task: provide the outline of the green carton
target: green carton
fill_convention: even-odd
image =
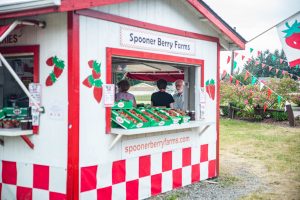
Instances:
[[[162,111],[161,109],[157,108],[153,109],[151,111],[158,116],[162,118],[165,122],[164,126],[165,124],[165,126],[173,124],[173,122],[172,118],[168,115],[167,114],[167,113]],[[179,122],[178,120],[177,123]]]
[[[151,126],[164,126],[166,122],[165,121],[165,120],[151,111],[151,109],[149,109],[141,108],[140,110],[144,116],[146,116],[150,118],[151,120]]]
[[[158,110],[171,118],[173,124],[179,124],[182,119],[178,113],[176,113],[176,116],[171,116],[167,111],[167,109],[160,109]]]
[[[133,115],[142,120],[143,124],[142,128],[143,127],[151,127],[151,125],[153,122],[152,123],[152,118],[149,117],[145,115],[138,109],[132,109],[128,110],[125,110],[131,113]]]
[[[18,108],[8,107],[4,107],[3,110],[6,116],[13,117],[26,117],[28,114],[28,108]]]
[[[121,100],[117,102],[116,101],[113,107],[111,108],[114,109],[133,109],[133,105],[132,101]]]
[[[125,129],[130,129],[139,128],[143,127],[143,123],[142,120],[141,120],[127,111],[128,110],[112,110],[112,121],[113,121]],[[133,119],[134,121],[131,120],[125,117],[124,114],[125,114]]]

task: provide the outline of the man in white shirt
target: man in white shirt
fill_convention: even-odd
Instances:
[[[184,98],[183,94],[184,86],[184,81],[180,79],[179,79],[175,81],[175,86],[177,91],[178,92],[173,95],[173,97],[175,102],[174,103],[174,109],[178,109],[183,110],[184,104]]]

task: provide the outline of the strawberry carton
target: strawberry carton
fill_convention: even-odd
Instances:
[[[121,100],[117,102],[116,101],[113,107],[111,108],[114,109],[133,109],[133,105],[132,101]]]
[[[141,120],[142,120],[143,124],[142,128],[143,127],[150,127],[153,122],[152,123],[152,118],[148,117],[148,116],[143,114],[140,110],[136,109],[129,109],[131,110],[126,110],[130,113]]]
[[[140,112],[145,116],[149,117],[151,120],[151,126],[164,126],[166,123],[166,121],[161,117],[151,111],[151,109],[140,108]],[[168,122],[167,123],[168,125]]]
[[[125,129],[129,129],[140,128],[144,125],[142,120],[137,117],[126,110],[112,110],[112,118],[111,118],[113,122],[114,122]]]
[[[174,124],[179,124],[179,123],[181,119],[178,114],[179,113],[175,113],[172,115],[170,115],[168,111],[165,109],[156,108],[155,110],[160,113],[167,117],[169,121],[170,119],[171,121],[171,123]]]

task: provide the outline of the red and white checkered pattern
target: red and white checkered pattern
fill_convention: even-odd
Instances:
[[[180,187],[216,176],[216,143],[212,144],[204,144],[198,147],[192,147],[165,152],[117,161],[101,165],[81,167],[81,178],[80,199],[84,200],[95,199],[101,200],[120,199],[128,199],[132,200],[137,199],[142,199],[162,193]]]
[[[36,164],[32,164],[16,162],[6,161],[0,161],[0,196],[2,200],[15,200],[13,199],[22,200],[62,200],[66,199],[66,169]]]

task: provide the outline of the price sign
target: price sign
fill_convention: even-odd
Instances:
[[[36,101],[39,106],[41,106],[41,93],[42,89],[41,88],[41,84],[37,83],[30,83],[29,86],[29,91],[31,95]],[[29,98],[29,106],[32,106],[30,107],[34,106],[34,104]]]
[[[103,86],[104,102],[104,107],[113,107],[115,100],[115,85],[113,84],[104,84]]]

